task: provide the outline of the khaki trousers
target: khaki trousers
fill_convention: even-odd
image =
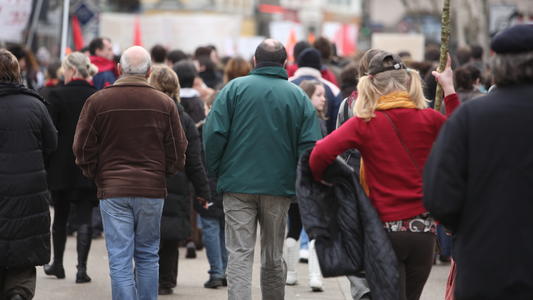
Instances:
[[[252,270],[257,228],[257,222],[260,226],[261,264],[260,282],[263,300],[283,300],[285,295],[286,265],[282,257],[288,211],[291,202],[290,198],[279,196],[225,193],[223,197],[225,217],[226,246],[228,253],[227,277],[228,281],[228,300],[252,300],[251,293]]]

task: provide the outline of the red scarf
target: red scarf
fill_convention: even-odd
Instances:
[[[114,61],[102,57],[96,56],[90,56],[90,60],[92,64],[96,65],[98,68],[98,72],[102,72],[111,71],[116,75],[117,75],[116,66]]]
[[[53,87],[59,84],[59,79],[48,79],[45,83],[45,87]]]

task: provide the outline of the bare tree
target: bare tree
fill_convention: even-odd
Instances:
[[[408,13],[417,13],[424,12],[432,14],[440,14],[440,9],[442,6],[443,0],[400,0]]]
[[[454,30],[451,32],[453,40],[457,41],[457,45],[461,47],[464,46],[477,44],[485,48],[489,47],[489,17],[490,13],[489,0],[452,0],[452,10],[451,15]],[[436,15],[440,15],[440,9],[443,4],[443,0],[399,0],[405,8],[407,13],[427,13]]]
[[[458,0],[453,4],[456,24],[456,35],[458,46],[464,46],[478,44],[487,49],[489,45],[489,5],[488,0],[470,0],[468,1]]]

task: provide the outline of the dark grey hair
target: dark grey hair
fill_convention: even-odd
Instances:
[[[526,53],[514,54],[496,54],[492,59],[491,66],[494,82],[497,87],[509,86],[524,83],[533,83],[533,52],[524,52]]]

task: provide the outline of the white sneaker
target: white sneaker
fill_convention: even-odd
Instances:
[[[322,276],[318,259],[315,248],[315,240],[311,240],[309,244],[309,265],[308,263],[309,271],[309,285],[313,292],[323,292],[323,285]]]
[[[313,292],[323,292],[323,282],[321,276],[310,276],[309,282],[310,288],[311,288]]]
[[[287,271],[287,274],[286,285],[292,286],[297,284],[297,272],[295,271]]]
[[[287,274],[286,285],[295,285],[297,282],[297,276],[296,267],[298,260],[298,242],[292,238],[288,238],[285,243],[285,247],[284,260],[286,261],[287,269]]]
[[[301,248],[299,251],[299,261],[302,263],[307,263],[309,258],[309,250],[305,248]]]

